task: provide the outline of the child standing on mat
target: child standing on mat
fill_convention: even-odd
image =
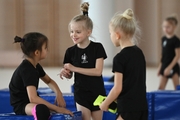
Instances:
[[[160,76],[160,84],[158,89],[160,90],[164,90],[168,81],[169,78],[172,78],[172,81],[174,85],[174,89],[176,89],[176,86],[179,85],[179,67],[178,63],[180,51],[180,42],[179,38],[175,35],[175,32],[178,22],[176,18],[177,17],[171,16],[165,19],[163,23],[163,31],[165,35],[165,36],[162,37],[162,55],[161,62],[158,69],[158,76]]]
[[[112,43],[117,47],[119,46],[121,47],[121,51],[114,57],[113,61],[113,65],[112,72],[114,72],[114,85],[106,99],[102,103],[100,106],[101,110],[107,111],[109,107],[109,106],[113,101],[117,100],[117,120],[147,120],[148,118],[148,112],[146,96],[146,65],[145,58],[141,49],[137,47],[134,43],[134,38],[136,34],[139,30],[137,23],[134,17],[133,11],[131,9],[127,9],[123,14],[115,14],[113,18],[111,20],[109,26],[110,35]]]
[[[50,116],[50,110],[54,111],[58,113],[63,113],[73,115],[70,111],[64,108],[66,105],[61,92],[55,81],[50,78],[45,72],[42,67],[39,63],[39,61],[46,58],[47,51],[48,41],[47,37],[40,33],[32,32],[33,33],[29,33],[25,34],[23,38],[17,37],[17,35],[14,39],[15,44],[16,43],[20,43],[22,51],[24,54],[25,58],[22,62],[17,68],[14,72],[10,82],[9,84],[10,94],[10,101],[14,111],[17,115],[33,115],[35,119],[36,120],[48,120]],[[39,97],[39,96],[37,92],[39,82],[39,78],[44,82],[55,92],[56,96],[56,105],[54,105],[50,103]]]
[[[86,2],[81,5],[81,10],[83,11],[83,15],[78,15],[74,17],[71,21],[69,25],[70,36],[73,41],[75,45],[67,49],[65,54],[64,61],[64,67],[61,71],[60,76],[63,79],[62,77],[71,78],[72,76],[72,72],[74,72],[74,83],[74,95],[77,108],[77,110],[82,111],[82,114],[83,120],[91,120],[91,118],[94,120],[102,120],[102,113],[103,113],[98,106],[93,106],[93,103],[99,94],[104,95],[106,95],[104,87],[104,83],[102,78],[103,62],[106,57],[107,57],[104,49],[101,43],[94,42],[90,40],[89,39],[90,36],[92,32],[93,26],[92,20],[88,17],[88,10],[89,4]]]

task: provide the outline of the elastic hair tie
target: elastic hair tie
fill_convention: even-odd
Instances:
[[[24,42],[26,40],[23,38],[22,37],[21,42]]]
[[[83,15],[86,16],[88,16],[88,12],[84,11],[83,10]]]
[[[133,18],[125,13],[123,13],[122,16],[127,19],[131,19]]]

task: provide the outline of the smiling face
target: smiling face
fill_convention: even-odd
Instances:
[[[173,35],[175,30],[175,26],[169,22],[168,21],[164,21],[162,26],[163,32],[167,35]]]
[[[84,21],[80,21],[76,22],[72,22],[70,25],[70,36],[73,41],[75,44],[79,44],[85,41],[86,40],[88,40],[88,38],[91,34],[91,30],[86,29],[86,27],[84,27],[85,25]]]

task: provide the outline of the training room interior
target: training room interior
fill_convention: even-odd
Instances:
[[[82,14],[79,7],[80,3],[84,0],[0,0],[0,89],[7,88],[13,72],[20,63],[24,59],[19,44],[13,44],[13,39],[16,35],[22,37],[25,33],[30,32],[40,32],[46,35],[49,39],[48,54],[47,58],[40,62],[47,74],[57,82],[62,92],[72,92],[70,87],[73,83],[73,78],[69,80],[67,79],[61,80],[58,75],[60,71],[63,66],[63,60],[65,51],[68,47],[73,45],[73,43],[69,36],[68,25],[72,17],[78,14]],[[180,13],[179,15],[180,7],[180,0],[107,0],[109,1],[101,0],[86,0],[90,3],[89,12],[89,16],[94,23],[94,27],[92,36],[92,39],[103,44],[107,53],[108,58],[105,60],[103,72],[103,76],[111,77],[113,74],[111,71],[113,57],[116,53],[120,51],[120,48],[115,48],[111,42],[109,35],[108,25],[109,21],[113,14],[119,11],[121,12],[129,8],[130,8],[134,11],[136,19],[138,20],[142,33],[138,47],[139,46],[145,55],[147,67],[146,71],[147,75],[146,79],[147,91],[154,91],[158,89],[159,82],[159,78],[157,75],[157,70],[158,66],[161,56],[161,37],[163,36],[162,29],[162,21],[168,16],[172,14],[176,14],[180,19]],[[174,90],[171,80],[170,79],[167,85],[166,90]],[[180,27],[178,27],[176,31],[176,35],[180,38]],[[44,83],[40,82],[39,87],[47,87]]]
[[[69,100],[66,104],[72,103],[75,109],[74,97],[72,91],[72,86],[74,82],[73,76],[70,80],[65,78],[62,80],[59,75],[60,72],[63,67],[63,60],[66,49],[74,45],[74,44],[70,37],[68,27],[70,20],[76,15],[82,14],[80,10],[80,4],[83,2],[89,2],[89,17],[92,19],[94,27],[90,40],[102,43],[107,54],[107,59],[104,60],[103,72],[102,73],[103,78],[109,78],[113,76],[112,67],[113,58],[117,53],[121,51],[121,47],[115,47],[110,39],[109,26],[109,22],[113,15],[118,12],[122,12],[129,8],[133,10],[141,30],[141,36],[138,37],[138,47],[143,51],[146,61],[146,88],[147,92],[146,96],[148,105],[148,120],[180,120],[180,98],[179,100],[180,90],[175,90],[171,78],[168,82],[165,90],[159,91],[158,89],[160,78],[157,74],[161,56],[161,39],[163,35],[162,28],[163,19],[173,14],[177,16],[178,22],[180,19],[180,0],[0,0],[0,92],[0,107],[1,105],[0,114],[0,119],[5,120],[4,119],[2,114],[7,107],[7,112],[12,112],[12,107],[10,106],[8,86],[13,73],[24,58],[19,44],[14,44],[14,37],[17,36],[23,37],[23,35],[29,32],[40,32],[47,36],[48,40],[48,53],[46,59],[41,60],[40,63],[43,67],[45,71],[58,85],[62,92]],[[112,118],[108,112],[103,115],[103,120],[111,120]],[[47,89],[47,85],[40,80],[39,87]],[[175,34],[180,38],[180,27],[178,24]],[[51,99],[55,96],[46,94],[44,96]],[[116,117],[114,113],[112,117]],[[113,86],[111,82],[111,88]],[[44,91],[45,94],[48,91]],[[17,120],[14,117],[13,120]]]

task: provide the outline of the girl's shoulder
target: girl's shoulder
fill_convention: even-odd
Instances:
[[[73,50],[78,48],[76,43],[75,45],[71,46],[70,47],[65,50],[67,51],[73,51]]]
[[[175,40],[179,40],[180,42],[179,36],[178,38],[175,34],[173,38]]]
[[[103,47],[102,43],[98,42],[91,41],[91,46],[98,47]]]
[[[33,69],[34,69],[34,67],[28,60],[24,59],[16,69],[15,71],[18,72],[22,73],[27,72]]]

